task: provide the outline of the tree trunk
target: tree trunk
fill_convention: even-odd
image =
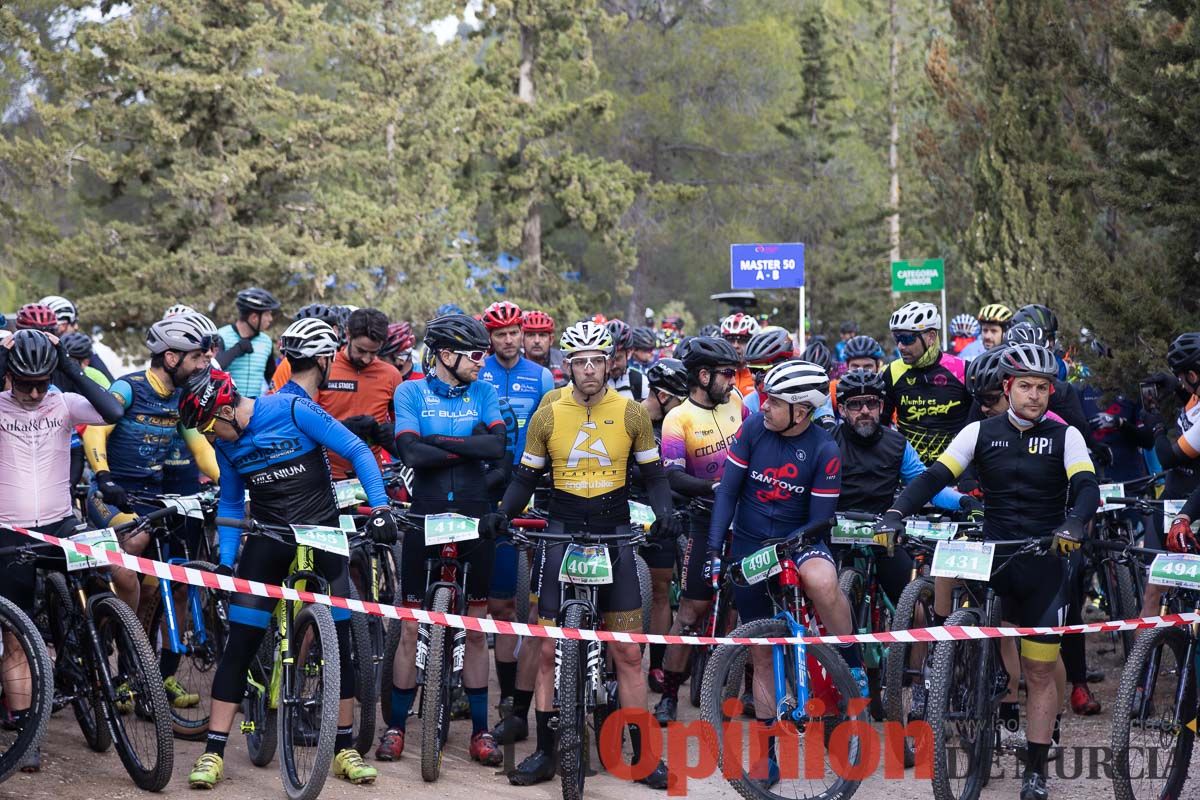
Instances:
[[[890,261],[900,261],[900,193],[898,147],[899,141],[898,96],[898,19],[896,5],[896,0],[889,0],[890,42],[889,67],[889,148],[888,152],[889,190],[888,206],[891,212],[888,218],[888,232],[890,251]]]
[[[539,294],[538,288],[542,285],[543,267],[541,252],[542,242],[542,225],[539,192],[536,187],[530,194],[525,221],[522,226],[521,245],[522,266],[536,278],[532,283],[533,291]],[[522,103],[532,106],[536,99],[536,89],[534,81],[534,67],[537,50],[537,31],[525,25],[520,25],[521,60],[519,66],[518,100]]]

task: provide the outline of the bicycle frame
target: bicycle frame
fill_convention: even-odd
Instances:
[[[448,588],[452,595],[452,608],[459,614],[466,614],[466,596],[465,587],[469,572],[469,564],[458,562],[458,543],[452,542],[442,545],[439,557],[426,559],[427,581],[425,596],[425,607],[430,606],[435,592],[440,588]],[[418,627],[417,646],[415,660],[417,671],[417,686],[425,683],[425,667],[428,658],[431,633],[429,624],[423,624]],[[456,628],[453,633],[451,649],[451,674],[461,672],[464,666],[467,635],[466,629]],[[436,570],[440,570],[439,580],[432,580]],[[457,579],[460,569],[462,577],[461,584]]]

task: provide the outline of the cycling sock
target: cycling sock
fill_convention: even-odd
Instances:
[[[1074,684],[1086,684],[1087,668],[1084,637],[1081,633],[1077,635],[1066,635],[1062,637],[1060,650],[1065,669],[1068,682]],[[1069,618],[1067,624],[1071,624]]]
[[[228,732],[218,732],[210,730],[206,736],[205,752],[215,754],[223,758],[226,744],[228,739]]]
[[[841,649],[841,653],[848,667],[852,669],[857,668],[862,668],[861,651],[859,644],[850,644],[846,645],[836,645]]]
[[[556,751],[555,736],[553,728],[555,712],[536,710],[535,714],[536,720],[536,749],[550,755],[554,755]]]
[[[677,699],[678,691],[681,684],[687,679],[687,673],[669,670],[664,671],[663,689],[662,696]]]
[[[407,718],[415,699],[416,693],[416,688],[404,689],[393,687],[391,697],[391,727],[402,731],[406,729]]]
[[[1008,732],[1015,733],[1020,730],[1020,704],[1017,702],[1001,702],[999,712],[999,720],[1003,726]]]
[[[160,653],[160,672],[161,676],[164,681],[175,674],[181,661],[181,654],[164,649]]]
[[[533,690],[527,690],[515,689],[513,695],[513,715],[527,721],[529,710],[532,704],[533,694]]]
[[[473,688],[463,687],[468,701],[473,728],[472,735],[488,730],[488,690],[486,686],[479,688]]]
[[[497,657],[495,661],[496,672],[499,685],[500,695],[501,700],[514,696],[516,682],[517,668],[517,661],[502,661]]]
[[[638,725],[628,725],[627,728],[633,754],[633,764],[641,764],[644,753],[641,727]]]
[[[1048,753],[1050,747],[1050,743],[1035,743],[1031,741],[1027,743],[1027,757],[1025,773],[1036,772],[1045,776],[1047,771]]]
[[[662,669],[665,655],[666,644],[651,644],[650,646],[650,670]]]
[[[1056,746],[1060,744],[1061,736],[1060,726],[1061,718],[1061,713],[1056,715],[1054,727],[1052,733],[1052,743]]]
[[[334,752],[339,752],[353,747],[353,726],[349,726],[343,727],[339,726],[336,732]]]

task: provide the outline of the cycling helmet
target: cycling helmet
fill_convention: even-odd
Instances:
[[[866,335],[860,335],[852,338],[847,341],[843,350],[843,355],[846,360],[854,358],[870,358],[878,360],[884,357],[883,349],[873,337]]]
[[[1054,380],[1058,374],[1058,363],[1052,351],[1043,345],[1028,343],[1015,343],[1004,349],[999,358],[999,370],[1002,377],[1013,377],[1017,376],[1038,377]]]
[[[235,405],[240,396],[230,375],[223,371],[215,369],[197,371],[189,378],[179,399],[180,424],[186,429],[200,427],[212,420],[220,406]]]
[[[949,324],[949,331],[952,336],[967,337],[974,337],[979,335],[980,331],[980,324],[976,318],[966,313],[962,313],[952,318]]]
[[[57,348],[45,332],[34,329],[21,329],[12,335],[13,346],[9,352],[7,366],[9,372],[18,378],[41,378],[51,375],[58,365],[59,361]]]
[[[435,311],[435,318],[439,317],[455,315],[466,315],[466,312],[456,304],[450,303],[439,305]]]
[[[337,332],[328,323],[316,318],[299,319],[289,325],[279,339],[279,349],[283,355],[295,358],[311,358],[335,355],[339,344]]]
[[[156,355],[171,350],[186,352],[197,350],[208,350],[212,345],[211,336],[192,315],[177,315],[153,323],[147,332],[145,342],[151,353]]]
[[[1172,372],[1176,374],[1191,370],[1200,371],[1200,332],[1188,332],[1180,335],[1174,339],[1168,347],[1167,356],[1167,362]]]
[[[884,398],[886,391],[886,384],[881,374],[861,369],[855,369],[846,373],[839,378],[837,389],[839,402],[854,397],[869,395]]]
[[[1036,328],[1041,328],[1043,339],[1048,340],[1056,338],[1058,327],[1058,321],[1056,315],[1048,307],[1038,304],[1031,304],[1020,307],[1013,315],[1011,321],[1013,325],[1022,322],[1028,322]]]
[[[427,323],[423,341],[432,352],[444,349],[463,351],[487,350],[490,346],[490,337],[483,323],[465,314],[453,314],[445,316],[440,316]]]
[[[823,341],[817,340],[813,340],[806,348],[800,356],[801,359],[810,363],[815,364],[823,369],[827,373],[831,370],[833,361],[832,356],[828,347]]]
[[[720,336],[720,325],[711,323],[705,325],[698,331],[697,335],[702,336]]]
[[[1000,372],[1000,363],[1007,345],[998,345],[986,351],[967,363],[965,371],[965,384],[969,393],[974,397],[984,393],[1000,391],[1002,384],[1002,376]]]
[[[1033,344],[1045,346],[1047,342],[1044,330],[1026,321],[1013,323],[1006,332],[1004,338],[1005,344]]]
[[[940,328],[941,322],[940,314],[936,306],[930,303],[913,301],[903,305],[893,313],[889,321],[889,329],[893,331],[904,331],[915,332],[936,331]]]
[[[983,306],[977,314],[977,318],[980,323],[989,323],[993,324],[1006,325],[1011,322],[1013,315],[1012,310],[1003,304],[994,303]]]
[[[543,311],[537,310],[525,311],[521,321],[523,333],[549,333],[553,334],[555,327],[555,323],[552,317]]]
[[[211,319],[198,311],[190,310],[176,316],[187,318],[195,324],[203,333],[211,336],[217,339],[217,328]]]
[[[397,322],[389,324],[387,338],[379,352],[379,356],[392,356],[399,353],[404,353],[412,350],[415,344],[415,339],[410,322]]]
[[[194,308],[184,304],[176,304],[171,306],[164,312],[163,317],[164,319],[181,314],[194,312]]]
[[[653,350],[656,346],[656,338],[653,330],[646,327],[637,327],[632,329],[631,334],[630,347],[636,349]]]
[[[614,319],[606,322],[606,327],[613,338],[615,348],[619,350],[628,350],[632,345],[632,328],[626,323],[619,319]]]
[[[76,359],[84,359],[93,356],[92,340],[85,334],[77,332],[71,332],[61,337],[60,342],[65,353],[69,356]]]
[[[342,324],[342,316],[340,312],[340,307],[317,303],[313,303],[304,306],[297,311],[295,318],[297,320],[308,319],[318,319],[332,326]]]
[[[607,355],[611,355],[614,348],[613,336],[605,326],[588,320],[569,326],[560,337],[560,348],[564,354],[569,357],[578,352],[589,351],[599,351]]]
[[[44,305],[48,307],[54,312],[59,323],[75,323],[77,320],[77,310],[73,303],[67,299],[60,296],[52,295],[42,298],[39,302],[40,305]]]
[[[816,409],[825,405],[829,398],[829,379],[826,371],[816,364],[800,360],[790,360],[776,365],[765,375],[762,389],[763,393],[791,404],[804,403]]]
[[[748,364],[761,365],[771,364],[777,361],[791,359],[794,355],[794,345],[788,332],[782,327],[773,326],[769,328],[764,328],[752,336],[745,350],[745,360]]]
[[[723,319],[720,325],[720,332],[722,336],[751,336],[760,331],[760,325],[753,317],[741,312],[737,312]]]
[[[703,368],[710,368],[722,365],[736,366],[741,362],[732,345],[726,339],[715,337],[697,337],[689,337],[686,341],[686,347],[681,346],[677,352],[676,356],[684,365],[689,374],[695,375]]]
[[[847,333],[857,335],[858,333],[858,326],[856,322],[852,321],[844,321],[840,327],[840,333],[845,334]]]
[[[684,398],[688,397],[687,371],[682,361],[674,358],[660,359],[645,373],[651,389],[655,391],[663,391],[678,398]]]
[[[237,293],[235,304],[240,313],[256,313],[279,310],[281,304],[271,293],[264,289],[257,287],[250,287]]]
[[[488,331],[492,331],[508,327],[520,325],[522,321],[522,312],[516,304],[506,301],[499,301],[491,304],[482,314],[482,321]]]
[[[52,332],[57,331],[58,320],[54,311],[46,305],[33,303],[22,306],[18,311],[15,323],[16,329],[31,329]]]

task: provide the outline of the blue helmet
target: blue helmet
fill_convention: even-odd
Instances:
[[[466,312],[460,307],[455,304],[447,303],[439,306],[435,312],[435,318],[451,315],[466,315]]]

